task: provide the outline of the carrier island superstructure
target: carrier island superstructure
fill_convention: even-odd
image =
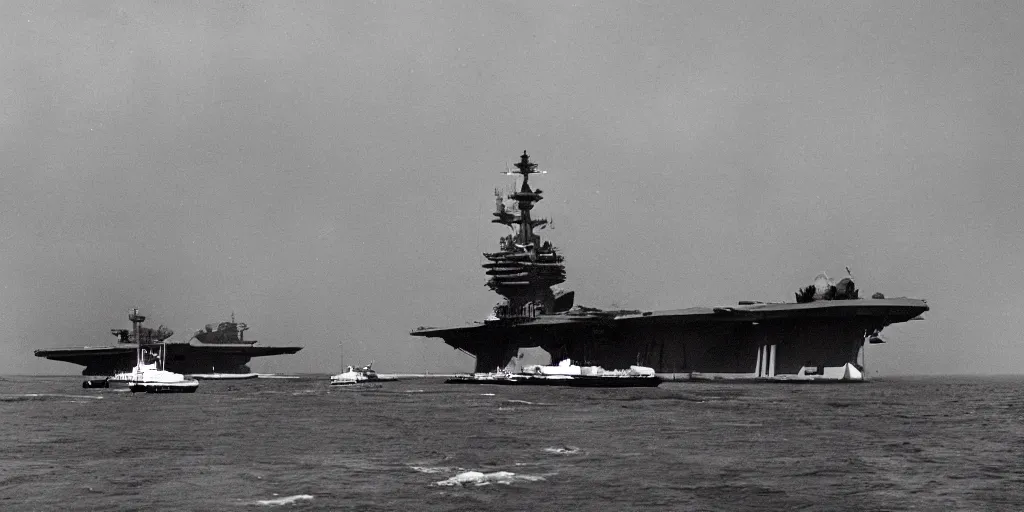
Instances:
[[[734,305],[656,311],[606,310],[574,306],[574,292],[552,289],[566,278],[563,255],[550,242],[542,241],[536,232],[548,220],[532,216],[535,204],[543,199],[542,190],[530,188],[530,175],[540,172],[525,151],[511,173],[521,175],[521,187],[505,197],[498,195],[492,222],[509,227],[511,233],[500,239],[500,251],[484,254],[488,286],[504,298],[485,321],[460,327],[415,329],[411,335],[442,338],[446,344],[475,356],[477,373],[509,366],[523,348],[542,347],[555,362],[566,358],[607,368],[623,368],[636,363],[652,367],[661,375],[677,379],[727,378],[774,380],[862,380],[865,344],[883,342],[880,332],[888,325],[916,319],[929,308],[924,300],[908,298],[861,297],[850,276],[836,282],[821,274],[812,285],[798,291],[794,303],[740,302]]]

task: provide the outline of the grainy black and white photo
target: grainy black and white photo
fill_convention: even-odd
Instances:
[[[297,1],[13,1],[0,2],[0,501],[1,510],[637,510],[1019,510],[1024,508],[1024,255],[1024,3],[993,1]]]

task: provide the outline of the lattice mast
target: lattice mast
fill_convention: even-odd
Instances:
[[[549,242],[543,242],[536,232],[550,222],[544,218],[532,219],[531,214],[535,203],[543,199],[541,189],[533,190],[529,184],[529,175],[545,172],[537,170],[537,164],[530,162],[529,157],[524,150],[519,163],[515,164],[516,170],[507,173],[523,175],[520,190],[507,195],[513,202],[512,208],[507,207],[501,194],[496,191],[496,209],[492,222],[505,225],[512,233],[500,239],[500,252],[483,254],[490,261],[483,265],[490,277],[487,285],[505,298],[507,302],[494,309],[497,317],[529,317],[541,312],[552,312],[554,307],[554,295],[550,287],[565,281],[563,258]]]

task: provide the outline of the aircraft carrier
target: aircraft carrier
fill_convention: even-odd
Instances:
[[[232,315],[231,321],[211,324],[193,334],[192,338],[186,342],[169,341],[174,332],[161,325],[158,329],[140,327],[145,318],[136,311],[130,316],[137,329],[112,329],[110,333],[118,339],[117,344],[107,346],[43,349],[33,352],[36,356],[58,361],[62,361],[84,366],[81,375],[94,376],[111,376],[119,372],[129,371],[136,364],[136,350],[140,341],[144,347],[164,346],[164,368],[168,371],[184,374],[244,374],[250,372],[248,364],[252,358],[298,353],[303,347],[273,346],[255,346],[256,340],[246,340],[243,333],[249,328],[243,323],[236,323]]]
[[[533,205],[543,199],[542,190],[530,188],[529,177],[539,172],[525,151],[511,173],[521,175],[522,187],[506,196],[497,193],[493,222],[507,226],[512,233],[500,239],[500,251],[484,254],[488,286],[504,298],[487,320],[464,326],[444,328],[419,327],[411,335],[443,339],[446,344],[475,356],[477,373],[513,366],[522,348],[540,347],[555,361],[566,359],[607,368],[625,368],[635,364],[652,367],[663,377],[673,379],[724,379],[853,381],[862,380],[866,364],[865,345],[884,342],[881,332],[886,326],[920,318],[929,308],[925,300],[908,298],[860,297],[851,276],[836,282],[821,274],[811,285],[797,291],[793,303],[769,303],[749,301],[718,307],[697,307],[664,311],[606,310],[574,306],[574,292],[552,288],[565,281],[564,257],[550,242],[542,241],[536,232],[549,222],[532,216]]]

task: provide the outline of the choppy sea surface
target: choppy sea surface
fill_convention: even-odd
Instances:
[[[120,389],[82,390],[80,377],[5,377],[0,380],[0,510],[765,510],[1024,510],[1024,378],[892,378],[848,385],[668,383],[654,389],[593,389],[447,385],[440,379],[412,379],[363,388],[330,388],[326,376],[289,380],[203,381],[195,394],[164,395],[134,394]]]

